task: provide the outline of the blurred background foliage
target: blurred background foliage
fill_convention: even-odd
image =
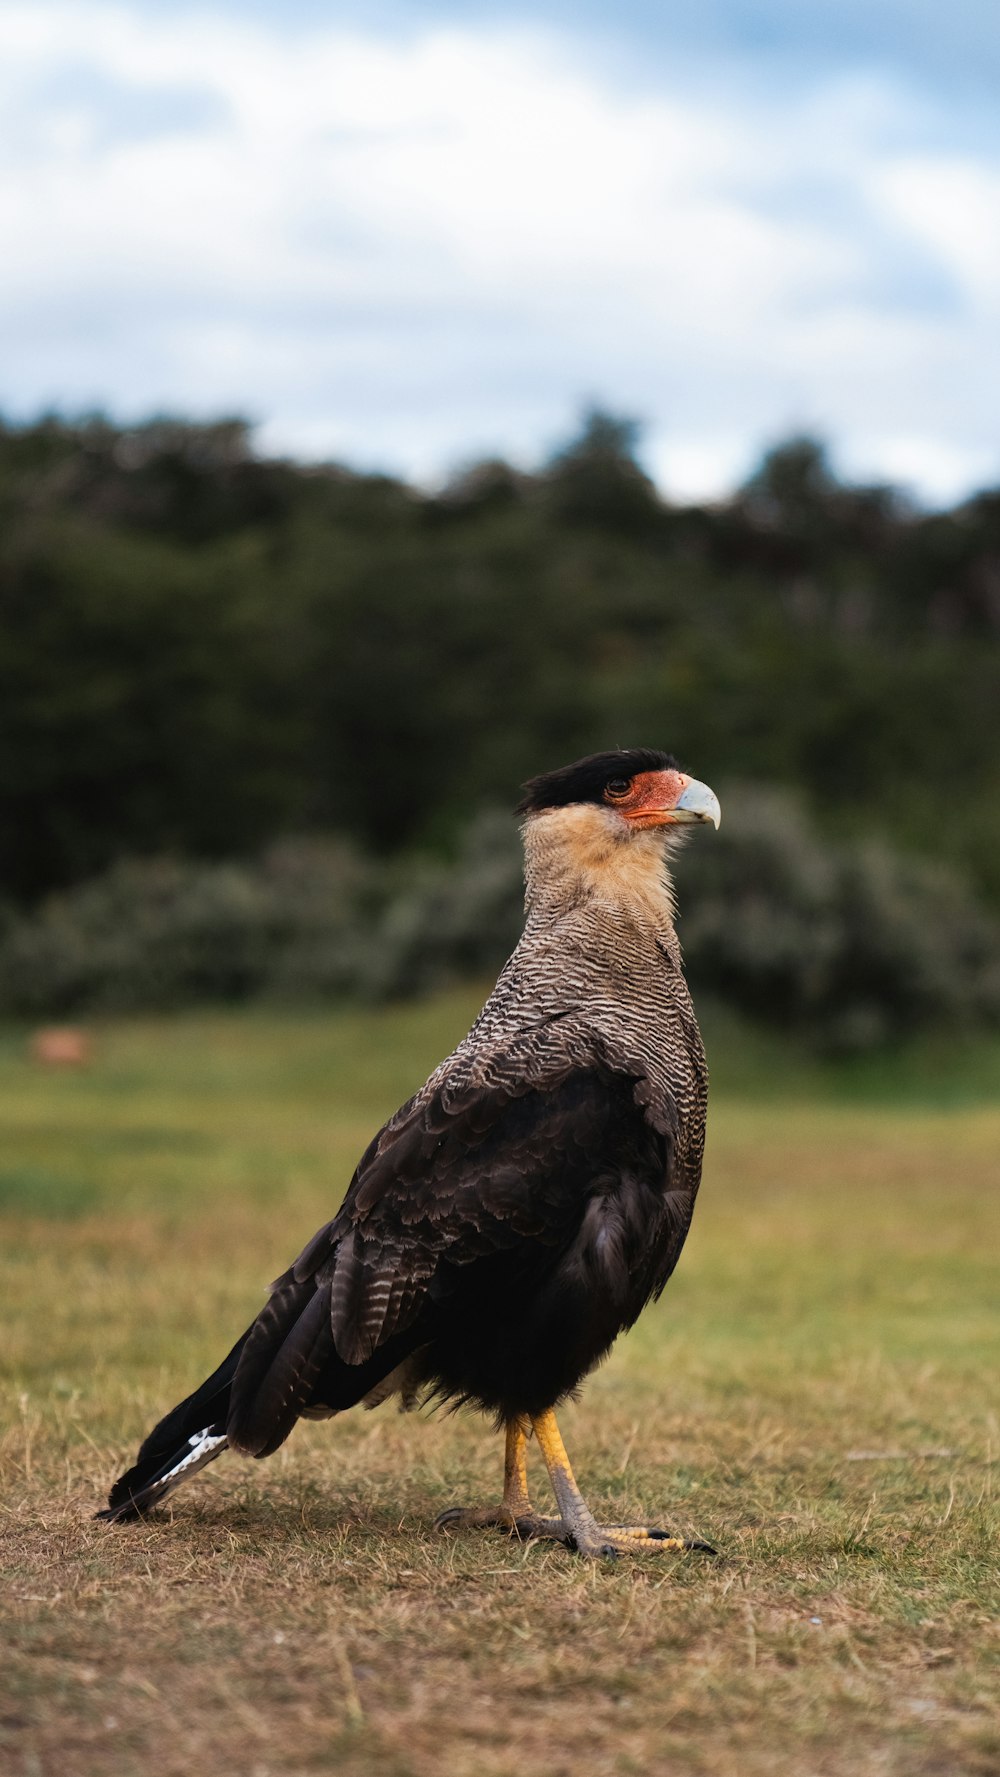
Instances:
[[[664,744],[723,795],[724,828],[685,851],[677,866],[686,954],[695,984],[824,1048],[865,1049],[927,1026],[1000,1020],[1000,490],[943,513],[917,512],[893,488],[843,486],[817,441],[798,437],[774,449],[730,500],[710,508],[669,505],[641,471],[631,423],[593,411],[575,440],[533,475],[496,461],[473,465],[432,496],[387,477],[257,458],[244,424],[156,421],[128,431],[99,420],[0,427],[0,1009],[31,1015],[221,999],[405,994],[496,967],[517,935],[520,897],[517,839],[508,810],[524,777],[605,745]]]

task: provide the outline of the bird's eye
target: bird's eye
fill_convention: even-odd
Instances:
[[[610,801],[621,801],[627,797],[632,787],[632,780],[618,777],[608,781],[605,788],[605,794]]]

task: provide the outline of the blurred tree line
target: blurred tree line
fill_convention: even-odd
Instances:
[[[478,463],[431,496],[390,478],[258,458],[241,422],[0,426],[0,1009],[31,1015],[260,997],[404,994],[499,965],[520,927],[519,852],[508,810],[524,777],[605,745],[664,744],[723,794],[724,827],[679,860],[684,946],[694,984],[827,1050],[866,1050],[916,1029],[1000,1021],[1000,833],[1000,491],[932,516],[911,509],[892,488],[842,486],[817,442],[795,438],[769,453],[744,488],[714,507],[665,503],[638,465],[634,427],[595,411],[572,443],[533,475],[499,462]]]
[[[630,424],[593,412],[574,441],[533,475],[499,462],[479,463],[430,496],[391,478],[258,458],[240,421],[201,426],[163,419],[126,431],[101,420],[0,427],[0,882],[14,907],[96,875],[120,857],[170,853],[209,861],[251,854],[281,835],[337,831],[378,855],[449,848],[484,801],[509,805],[525,776],[606,744],[664,744],[717,787],[732,778],[790,786],[831,839],[877,829],[906,851],[948,858],[987,899],[1000,898],[1000,491],[986,492],[947,513],[916,512],[892,488],[843,486],[817,442],[795,438],[769,453],[746,485],[718,506],[670,505],[640,470]]]

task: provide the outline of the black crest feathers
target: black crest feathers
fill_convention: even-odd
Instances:
[[[644,772],[680,768],[672,755],[656,749],[634,748],[594,754],[565,767],[532,778],[523,786],[524,794],[516,809],[517,814],[525,815],[577,803],[602,802],[607,784],[616,778],[630,778]]]

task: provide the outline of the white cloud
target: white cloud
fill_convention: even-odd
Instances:
[[[888,216],[913,233],[947,266],[972,305],[995,314],[1000,303],[1000,164],[984,166],[953,155],[901,157],[879,173],[875,189]]]
[[[1000,466],[994,443],[999,374],[993,350],[1000,291],[995,235],[1000,166],[927,150],[927,119],[900,95],[869,79],[799,94],[778,111],[751,92],[692,95],[670,73],[629,93],[550,34],[470,29],[428,31],[404,42],[326,28],[290,35],[229,16],[147,17],[84,0],[62,5],[0,5],[1,326],[9,347],[3,401],[22,407],[102,403],[119,412],[243,410],[260,419],[271,447],[382,462],[425,476],[481,448],[533,457],[560,432],[580,402],[592,395],[650,420],[649,462],[680,492],[718,492],[759,441],[801,424],[824,430],[876,474],[898,465],[936,495],[961,464]]]

